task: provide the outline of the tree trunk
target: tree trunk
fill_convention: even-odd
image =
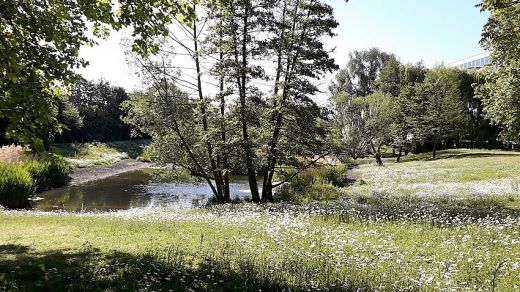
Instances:
[[[234,52],[236,64],[241,64],[240,73],[237,77],[237,85],[239,89],[240,109],[240,119],[242,132],[243,144],[249,185],[253,202],[260,202],[260,198],[256,178],[253,161],[253,155],[254,155],[248,133],[246,107],[246,91],[247,57],[247,41],[249,32],[248,31],[248,10],[246,7],[243,18],[243,29],[241,49],[242,60],[239,62],[238,41],[236,36],[236,32],[233,36],[234,38]]]
[[[220,103],[221,125],[221,136],[223,151],[221,150],[223,174],[224,185],[223,186],[223,195],[226,202],[231,202],[230,194],[229,177],[229,173],[228,152],[226,148],[227,142],[226,131],[225,108],[226,104],[224,92],[224,76],[222,72],[220,72],[219,88],[220,90]],[[221,29],[220,27],[219,40],[219,58],[221,62],[224,57],[222,46],[222,40],[223,38]],[[220,24],[222,27],[222,15],[220,17]],[[220,12],[222,13],[222,8]]]
[[[384,165],[381,157],[381,155],[379,152],[375,154],[375,158],[378,165],[378,166],[382,166]]]
[[[397,160],[395,161],[400,162],[400,160],[402,153],[402,148],[404,147],[400,146],[399,149],[397,159]]]
[[[267,170],[264,175],[262,194],[262,201],[266,202],[270,201],[270,202],[274,201],[272,181],[276,165],[276,150],[283,122],[283,109],[285,105],[285,102],[288,96],[288,89],[291,78],[299,52],[298,50],[291,59],[290,52],[294,52],[294,46],[297,17],[294,16],[291,26],[291,42],[288,48],[285,72],[284,73],[284,77],[282,97],[276,113],[274,120],[275,123],[273,133],[269,144],[267,156]],[[280,63],[282,58],[283,51],[280,43],[280,47],[278,51],[278,61],[276,78],[275,83],[275,92],[278,93],[278,80],[280,77],[282,68]],[[299,0],[296,0],[294,15],[296,15],[299,7]],[[281,37],[283,38],[284,34],[284,29],[282,29]],[[283,17],[285,17],[285,7],[284,5]],[[303,38],[303,33],[299,40]]]
[[[436,144],[438,143],[434,142],[433,145],[433,159],[436,159]]]
[[[199,99],[202,103],[200,107],[202,118],[203,129],[205,133],[208,133],[209,131],[206,108],[203,95],[202,86],[200,64],[198,46],[197,31],[196,26],[196,22],[194,22],[193,27],[194,49],[194,58],[196,67],[197,79],[197,86]],[[223,186],[222,172],[218,168],[215,158],[213,156],[213,149],[211,141],[207,137],[206,143],[208,155],[208,159],[210,160],[211,170],[213,174],[216,186],[217,192],[217,200],[221,203],[226,202],[223,192],[224,187]]]
[[[374,153],[374,157],[378,166],[383,166],[383,162],[381,156],[380,149],[381,151],[381,145],[379,145],[377,149],[375,147],[373,143],[371,142],[370,144]]]

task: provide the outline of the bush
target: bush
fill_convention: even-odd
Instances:
[[[0,205],[10,208],[19,208],[27,206],[28,200],[33,193],[40,192],[65,185],[69,180],[69,175],[71,168],[69,164],[61,158],[54,156],[46,156],[37,160],[33,160],[17,164],[0,164]]]
[[[70,165],[64,160],[56,156],[46,156],[37,161],[34,160],[23,164],[23,167],[28,171],[32,178],[34,183],[34,191],[39,192],[63,186],[67,184],[69,180],[69,176],[71,169]]]
[[[0,205],[10,208],[19,208],[27,206],[29,196],[31,195],[33,188],[33,179],[27,170],[20,165],[10,164],[0,165]]]
[[[283,201],[289,201],[303,203],[307,203],[319,201],[332,201],[337,199],[340,194],[338,187],[344,186],[346,182],[346,167],[342,164],[335,166],[308,169],[299,174],[288,183],[283,185],[276,194],[277,199]],[[286,177],[291,174],[290,172],[283,175]]]

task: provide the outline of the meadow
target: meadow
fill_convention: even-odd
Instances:
[[[99,142],[87,143],[73,143],[55,144],[51,147],[51,151],[55,154],[63,158],[73,167],[82,168],[100,166],[109,166],[123,159],[144,159],[146,160],[143,154],[145,147],[149,144],[150,140],[135,140],[133,141],[123,141],[107,142],[103,143]]]
[[[120,212],[75,214],[22,211],[0,211],[0,290],[20,289],[25,290],[161,290],[216,291],[301,290],[353,291],[437,290],[454,291],[518,291],[520,287],[520,213],[517,208],[518,194],[510,183],[502,197],[491,188],[478,188],[497,181],[514,181],[520,156],[506,152],[451,151],[441,153],[441,159],[430,161],[426,157],[408,156],[403,163],[387,162],[383,168],[363,163],[352,171],[359,178],[354,184],[340,189],[340,198],[336,201],[302,204],[282,203],[259,205],[245,203],[213,206],[191,210],[165,209],[132,209]],[[414,185],[430,182],[438,187],[451,183],[441,191],[428,195],[427,190]],[[474,199],[471,195],[474,189],[480,191]]]
[[[361,178],[352,186],[343,190],[347,198],[377,199],[402,200],[416,202],[427,202],[448,205],[462,205],[470,207],[501,207],[513,209],[520,209],[520,153],[503,151],[473,150],[447,150],[439,153],[439,159],[432,160],[429,153],[405,156],[400,163],[396,163],[394,159],[388,159],[385,167],[379,167],[365,160],[352,170],[355,176]]]

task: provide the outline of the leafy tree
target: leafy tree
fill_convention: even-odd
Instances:
[[[396,109],[395,103],[396,99],[390,94],[381,92],[377,92],[366,97],[350,97],[346,100],[344,94],[340,93],[334,96],[335,103],[337,108],[336,113],[336,122],[339,122],[341,131],[340,141],[344,146],[350,156],[356,158],[362,156],[367,153],[371,153],[374,157],[378,165],[383,166],[382,151],[383,146],[391,145],[397,128]]]
[[[80,113],[78,108],[71,102],[67,99],[65,99],[58,105],[58,116],[57,118],[62,127],[62,131],[55,139],[55,141],[60,142],[71,142],[78,141],[77,136],[83,126],[83,118]]]
[[[281,1],[282,11],[278,22],[272,22],[275,34],[267,51],[268,54],[273,53],[277,56],[273,95],[268,104],[272,113],[271,117],[266,124],[270,132],[263,176],[262,197],[263,201],[272,201],[273,177],[278,163],[291,164],[285,157],[290,157],[294,160],[294,153],[304,156],[311,156],[322,148],[321,144],[324,134],[320,120],[324,120],[324,111],[316,105],[312,98],[318,91],[315,80],[337,68],[334,61],[324,47],[323,37],[327,36],[332,37],[338,24],[334,18],[332,7],[319,1],[309,1],[301,0],[291,1],[285,0]],[[281,140],[285,140],[285,145],[281,145]],[[288,119],[292,122],[283,121]]]
[[[381,78],[378,82],[384,92],[384,88],[390,88],[395,90],[386,90],[394,96],[393,106],[395,107],[393,111],[394,115],[394,123],[390,129],[392,137],[391,145],[398,150],[397,162],[399,162],[403,151],[407,153],[413,145],[420,142],[418,130],[422,116],[422,106],[420,100],[416,97],[415,90],[416,85],[423,82],[426,74],[427,70],[422,63],[412,64],[400,65],[399,72],[399,77],[390,78],[388,82],[383,77],[385,73],[381,73]],[[391,70],[393,76],[396,76],[395,69]],[[399,79],[399,84],[394,81]],[[391,68],[395,67],[391,64]]]
[[[396,58],[393,54],[383,52],[376,48],[372,48],[365,51],[354,51],[349,54],[349,60],[346,68],[341,70],[336,76],[336,82],[332,84],[330,89],[332,93],[342,91],[354,96],[367,96],[373,93],[377,90],[377,81],[386,62],[391,60],[394,65],[397,63]],[[390,68],[388,68],[388,72],[385,73],[385,78],[396,78],[390,76]]]
[[[436,158],[436,150],[440,142],[445,142],[450,138],[458,138],[462,132],[465,124],[464,108],[461,100],[460,81],[457,69],[437,68],[427,72],[424,83],[416,85],[416,94],[422,104],[423,109],[421,110],[422,118],[416,126],[419,130],[416,132],[433,145],[433,158]]]
[[[335,150],[340,153],[346,153],[347,155],[356,159],[365,155],[370,150],[364,135],[365,133],[366,121],[363,116],[366,112],[366,104],[362,98],[353,97],[343,92],[338,92],[331,97],[334,105],[333,130],[333,139],[335,146]]]
[[[279,165],[291,165],[306,168],[310,163],[302,163],[301,158],[308,159],[320,150],[325,134],[323,121],[326,117],[326,111],[313,102],[312,97],[318,90],[316,80],[336,67],[322,41],[324,36],[333,36],[332,30],[337,26],[330,6],[319,1],[305,0],[289,0],[255,1],[229,1],[215,7],[212,3],[204,3],[193,8],[201,12],[191,28],[180,26],[180,30],[170,30],[167,35],[157,42],[162,44],[156,57],[139,58],[138,63],[156,96],[167,96],[173,84],[188,95],[191,105],[197,113],[192,116],[202,126],[188,135],[192,141],[200,141],[196,146],[191,143],[178,143],[193,165],[184,164],[210,184],[219,203],[229,201],[229,196],[226,192],[230,180],[226,176],[233,165],[243,165],[248,178],[253,201],[273,201],[273,175]],[[179,52],[193,64],[187,68],[177,67],[173,59]],[[187,135],[173,129],[173,133],[181,142]],[[261,194],[257,182],[259,173],[264,176]],[[133,123],[141,127],[138,118],[146,119],[146,115],[136,115]],[[168,161],[174,160],[171,151],[162,151]],[[189,119],[181,120],[177,121],[180,129]],[[206,154],[200,151],[200,145],[206,145]],[[196,150],[189,156],[188,146]],[[175,45],[175,50],[170,49],[170,44]],[[192,70],[196,71],[195,75],[188,73]],[[275,66],[265,66],[271,62]]]
[[[382,166],[383,164],[381,151],[383,146],[391,144],[393,136],[392,134],[396,127],[395,100],[392,95],[379,92],[377,92],[365,98],[368,105],[368,111],[365,118],[367,119],[365,133],[367,139],[378,165]]]
[[[60,103],[59,109],[58,120],[63,126],[63,132],[56,137],[56,140],[60,142],[76,142],[107,141],[126,140],[130,138],[130,127],[120,119],[125,114],[120,107],[123,102],[128,99],[128,95],[123,88],[111,86],[107,81],[102,80],[96,83],[81,79],[75,85],[70,95],[65,100]]]
[[[393,96],[398,96],[403,82],[402,78],[404,78],[402,70],[403,66],[401,64],[396,58],[391,58],[385,62],[381,70],[379,78],[376,81],[376,87],[382,92],[391,94]]]
[[[392,125],[385,134],[391,134],[390,138],[380,139],[385,143],[400,150],[409,145],[411,141],[414,119],[413,98],[415,91],[409,90],[417,84],[423,81],[427,70],[422,63],[404,65],[400,63],[394,55],[380,51],[376,49],[351,53],[351,58],[346,69],[341,70],[337,73],[335,82],[331,85],[330,89],[333,95],[332,100],[335,105],[335,119],[336,123],[334,129],[337,148],[355,158],[370,153],[380,153],[381,147],[372,147],[371,143],[372,139],[367,128],[367,121],[372,120],[376,126],[377,120],[382,117],[378,115],[373,116],[373,119],[369,119],[366,113],[370,112],[370,107],[375,108],[379,107],[373,99],[381,96],[381,107],[392,106],[393,110],[385,108],[384,113],[392,113],[393,117]],[[380,92],[372,96],[374,91]],[[402,95],[401,91],[406,91]],[[391,103],[387,99],[392,99]],[[355,97],[364,97],[360,99]]]
[[[460,70],[459,74],[461,93],[461,100],[464,106],[467,122],[464,131],[464,137],[472,142],[473,146],[480,148],[497,148],[501,147],[498,141],[498,137],[500,130],[498,126],[492,124],[492,122],[483,114],[484,108],[481,99],[477,97],[475,88],[486,82],[482,72],[475,70]]]
[[[483,30],[481,42],[484,48],[491,51],[491,56],[493,67],[484,69],[485,83],[481,84],[476,87],[476,94],[482,101],[484,108],[484,115],[491,120],[494,124],[499,125],[502,129],[501,135],[502,139],[516,142],[520,142],[520,42],[520,2],[511,0],[492,1],[486,0],[481,5],[482,9],[490,11],[491,15]]]
[[[173,16],[183,15],[187,22],[193,17],[193,10],[178,1],[116,0],[45,0],[39,1],[13,0],[0,2],[0,87],[0,117],[8,121],[7,136],[38,151],[44,149],[44,137],[48,137],[51,132],[60,130],[56,119],[59,100],[76,77],[74,69],[86,65],[85,61],[78,57],[79,48],[83,45],[95,43],[94,39],[88,36],[88,24],[92,22],[94,36],[107,36],[109,28],[119,29],[125,26],[132,26],[135,39],[133,49],[143,55],[157,50],[157,43],[152,41],[155,36],[163,34],[165,25],[171,22]]]

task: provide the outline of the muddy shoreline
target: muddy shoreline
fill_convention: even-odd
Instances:
[[[149,167],[151,166],[151,163],[139,161],[132,159],[124,159],[113,164],[109,166],[90,167],[84,168],[74,168],[70,176],[71,178],[69,185],[75,185],[87,182],[101,179],[116,175],[123,173],[137,170]]]

